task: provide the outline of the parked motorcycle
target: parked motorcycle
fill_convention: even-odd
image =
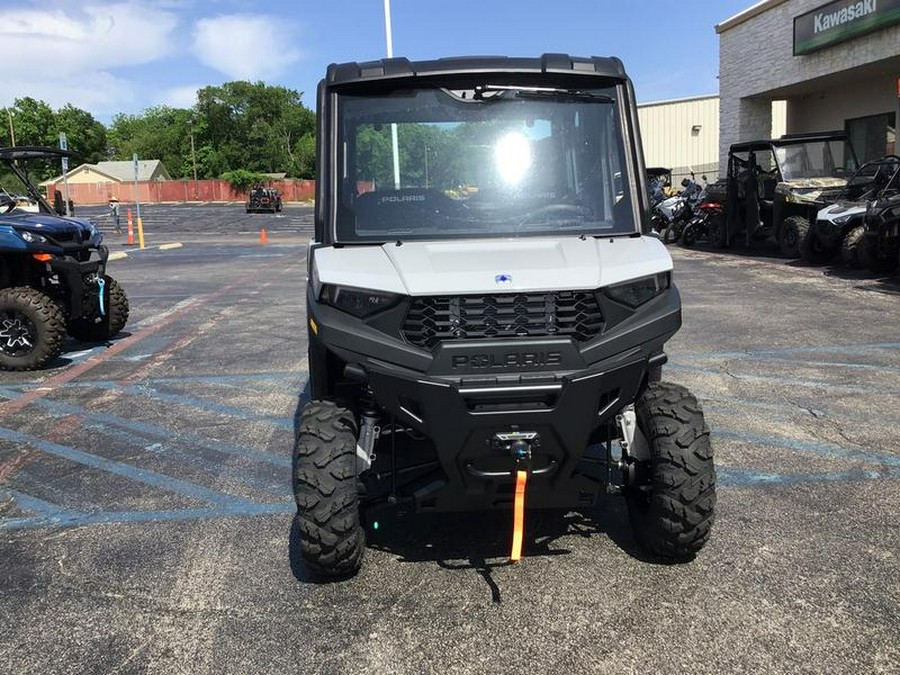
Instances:
[[[681,236],[681,244],[686,247],[693,247],[699,240],[716,241],[720,230],[724,225],[724,208],[722,202],[707,199],[704,190],[704,195],[697,207],[697,213],[690,221],[684,229]]]
[[[666,220],[662,238],[665,244],[676,242],[680,240],[686,227],[695,215],[705,189],[695,182],[693,172],[690,179],[686,178],[682,181],[683,190],[680,194],[663,201],[656,208]],[[707,177],[702,176],[704,183]]]

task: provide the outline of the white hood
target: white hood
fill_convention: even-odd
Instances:
[[[838,202],[820,210],[817,215],[817,220],[832,221],[840,217],[864,214],[867,210],[867,205],[856,202]]]
[[[651,237],[580,238],[570,237],[473,240],[407,243],[316,249],[314,256],[320,282],[417,296],[432,295],[593,289],[673,269],[672,260],[661,241]]]

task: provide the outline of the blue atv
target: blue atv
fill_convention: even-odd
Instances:
[[[29,178],[25,165],[28,161],[58,159],[71,153],[47,147],[0,148],[0,162],[21,181],[28,195],[40,205],[40,213],[23,212],[14,202],[0,205],[0,370],[35,370],[52,363],[60,354],[67,333],[78,341],[103,342],[120,332],[128,321],[129,305],[124,289],[106,273],[109,251],[102,243],[102,235],[89,219],[58,216]]]

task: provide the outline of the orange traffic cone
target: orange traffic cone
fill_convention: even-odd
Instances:
[[[127,221],[128,243],[129,247],[134,245],[134,235],[132,213],[130,207],[127,211]]]
[[[267,231],[265,227],[262,227],[260,233],[260,244],[267,244],[268,242],[268,238]]]

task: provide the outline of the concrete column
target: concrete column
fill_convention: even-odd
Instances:
[[[728,148],[734,143],[757,140],[770,138],[772,130],[772,101],[767,98],[750,98],[728,97],[723,95],[720,101],[720,176],[724,176],[727,169]]]

